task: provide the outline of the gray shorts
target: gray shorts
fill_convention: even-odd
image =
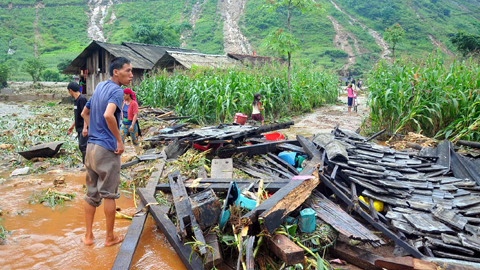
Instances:
[[[86,181],[87,192],[84,198],[90,205],[97,207],[101,204],[102,198],[113,199],[117,199],[121,196],[118,190],[120,181],[120,167],[121,165],[120,156],[111,151],[108,150],[101,146],[92,143],[88,143],[86,151],[86,155],[85,166],[87,170]]]

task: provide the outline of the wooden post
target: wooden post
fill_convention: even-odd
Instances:
[[[287,265],[293,265],[304,261],[304,250],[290,240],[287,236],[283,235],[275,235],[272,237],[267,239],[267,244],[268,248],[279,258]]]

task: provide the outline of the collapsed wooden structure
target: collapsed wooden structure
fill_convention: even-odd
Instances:
[[[261,232],[270,235],[301,208],[312,207],[319,222],[327,223],[342,235],[376,247],[386,244],[386,237],[404,250],[404,254],[415,258],[399,260],[370,255],[364,260],[357,256],[364,269],[435,269],[436,265],[423,260],[435,260],[443,262],[463,261],[474,267],[478,267],[480,251],[480,178],[479,163],[465,158],[454,152],[451,143],[445,141],[436,148],[405,152],[368,142],[374,137],[365,138],[353,132],[337,128],[330,134],[320,134],[309,139],[299,136],[292,140],[268,142],[258,136],[262,133],[287,127],[294,123],[277,125],[261,127],[237,126],[224,126],[190,130],[173,129],[148,139],[152,142],[172,142],[169,147],[178,149],[179,142],[191,145],[233,144],[246,140],[252,145],[216,148],[216,155],[225,158],[240,154],[245,157],[232,164],[231,158],[220,164],[221,171],[212,172],[212,178],[183,179],[178,173],[169,175],[170,184],[158,184],[159,172],[152,175],[147,187],[138,191],[143,204],[138,208],[146,211],[135,216],[112,269],[128,269],[147,211],[151,214],[166,237],[188,269],[209,269],[215,265],[222,265],[221,251],[215,235],[201,233],[207,231],[198,224],[204,222],[195,214],[200,207],[214,213],[216,223],[220,223],[222,219],[215,210],[215,193],[226,200],[223,210],[228,209],[233,181],[240,191],[253,189],[253,193],[263,188],[274,195],[260,203],[254,203],[254,207],[240,219],[243,225],[240,249],[246,248],[246,257],[237,259],[249,269],[254,269],[253,255],[255,236]],[[303,251],[286,237],[274,236],[280,239],[269,238],[267,244],[272,251],[287,264],[298,263],[303,256]],[[172,193],[175,205],[177,225],[170,220],[167,207],[159,205],[154,198],[155,190]],[[301,169],[286,162],[278,156],[280,151],[290,151],[307,157]],[[213,247],[217,252],[207,254],[201,245],[196,254],[189,245],[184,244],[188,237],[193,237],[200,242]],[[231,171],[233,166],[251,176],[251,179],[231,179]],[[356,214],[384,235],[379,237],[351,216]],[[350,247],[339,246],[332,252],[348,260]],[[201,204],[193,198],[203,191],[214,195],[204,195]],[[165,151],[155,156],[165,161],[168,155]],[[377,211],[373,205],[383,202],[384,209]],[[255,155],[255,160],[246,158]],[[223,265],[222,269],[233,269]],[[337,201],[332,201],[332,193]],[[470,269],[458,267],[450,269]]]

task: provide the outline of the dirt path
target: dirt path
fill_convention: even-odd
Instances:
[[[358,113],[352,113],[352,115],[348,115],[347,110],[347,98],[346,93],[342,93],[336,104],[326,105],[315,110],[311,113],[296,117],[292,119],[296,124],[289,129],[280,131],[285,134],[290,138],[295,138],[296,135],[309,136],[319,133],[325,132],[330,133],[337,124],[342,128],[348,129],[354,131],[360,127],[364,118],[368,117],[368,108],[366,105],[366,94],[361,94],[358,98],[359,105],[358,108]]]

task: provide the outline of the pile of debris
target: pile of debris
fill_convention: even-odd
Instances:
[[[305,269],[331,267],[319,256],[327,247],[336,250],[335,254],[340,257],[347,248],[340,244],[334,246],[339,234],[377,248],[388,243],[389,238],[412,258],[399,260],[372,255],[358,265],[368,269],[436,269],[436,264],[424,260],[436,257],[460,260],[478,266],[480,251],[480,232],[478,228],[480,211],[480,163],[465,158],[456,153],[449,142],[441,143],[436,149],[424,148],[420,151],[398,151],[369,142],[374,136],[367,139],[354,132],[337,128],[330,134],[320,134],[308,139],[301,136],[291,140],[268,141],[262,133],[290,127],[294,122],[259,127],[235,125],[225,125],[187,130],[183,126],[166,128],[147,140],[153,145],[168,143],[164,151],[143,156],[123,167],[149,159],[163,159],[145,187],[137,190],[142,202],[118,254],[112,269],[129,269],[148,211],[153,217],[157,224],[188,269],[253,269],[273,264],[267,257],[273,252],[282,265],[304,264]],[[181,155],[189,146],[204,151],[212,151],[213,156],[210,177],[205,172],[194,179],[186,179],[178,171],[168,174],[168,183],[158,184],[166,162]],[[174,203],[170,206],[158,204],[154,195],[160,191],[171,194]],[[252,178],[233,179],[233,168],[239,169]],[[358,216],[384,234],[375,234],[357,220]],[[355,264],[360,258],[352,259],[345,255],[341,258]],[[222,234],[228,230],[233,236],[231,242]]]

